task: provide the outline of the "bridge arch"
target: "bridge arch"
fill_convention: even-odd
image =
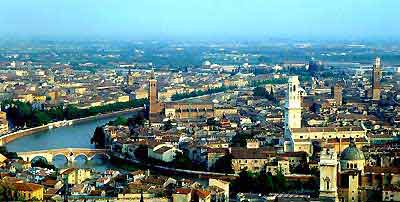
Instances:
[[[88,155],[87,155],[83,153],[79,153],[81,154],[77,154],[73,156],[73,160],[75,161],[79,158],[77,157],[83,157],[85,160],[86,161],[90,160],[89,159]]]
[[[52,163],[54,163],[56,159],[61,157],[61,158],[65,160],[66,164],[67,163],[69,162],[68,157],[64,154],[61,153],[59,154],[54,155],[52,159]]]

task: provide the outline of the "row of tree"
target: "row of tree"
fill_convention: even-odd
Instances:
[[[104,113],[112,112],[132,108],[143,106],[143,105],[148,103],[147,99],[139,99],[126,102],[119,102],[111,104],[100,106],[92,107],[85,109],[80,109],[73,105],[64,106],[60,106],[49,109],[42,110],[34,109],[32,106],[32,104],[19,101],[15,101],[9,100],[3,101],[1,105],[3,110],[7,112],[8,118],[10,120],[14,127],[33,127],[43,125],[55,121],[67,120],[86,117]]]
[[[199,96],[208,95],[215,93],[223,92],[227,90],[231,89],[234,87],[221,86],[223,87],[211,88],[210,89],[203,91],[204,90],[199,90],[193,91],[189,93],[178,93],[171,96],[171,100],[175,101],[187,98],[195,97]]]
[[[239,177],[235,179],[232,183],[232,191],[237,193],[242,192],[247,193],[247,192],[267,194],[270,193],[283,193],[288,191],[288,183],[286,178],[280,170],[279,170],[275,176],[270,173],[265,172],[254,173],[244,170],[239,173]]]

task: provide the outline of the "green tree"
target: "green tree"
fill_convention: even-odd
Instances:
[[[281,193],[283,192],[287,192],[288,188],[288,185],[286,177],[284,176],[282,171],[280,170],[282,169],[278,169],[277,175],[275,177],[275,185],[276,191]]]
[[[139,145],[137,149],[134,152],[135,158],[141,160],[147,160],[148,156],[148,149],[146,145]]]
[[[51,169],[55,170],[56,169],[54,165],[48,163],[45,159],[41,158],[38,158],[38,159],[32,162],[31,165],[33,167],[38,167]]]
[[[35,110],[33,113],[32,121],[32,125],[35,126],[39,126],[47,124],[51,121],[49,116],[44,112]]]
[[[105,135],[104,131],[102,127],[96,127],[93,137],[91,139],[91,144],[95,144],[96,148],[105,148]]]
[[[226,173],[234,173],[234,171],[232,167],[232,158],[233,156],[229,153],[227,153],[216,161],[214,165],[211,169],[211,170],[215,172]]]
[[[187,169],[191,169],[192,167],[192,161],[185,155],[181,152],[177,152],[174,159],[172,163],[175,168]]]

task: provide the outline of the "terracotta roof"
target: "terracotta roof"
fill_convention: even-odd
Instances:
[[[277,155],[275,151],[272,151],[268,149],[262,148],[257,148],[251,149],[238,147],[235,147],[231,148],[231,153],[233,157],[233,159],[267,159],[273,157],[274,157]]]
[[[30,183],[15,183],[14,186],[17,191],[35,191],[43,188],[43,186],[38,184]]]
[[[67,175],[71,173],[77,169],[74,168],[69,168],[65,170],[60,174],[63,175]]]
[[[385,167],[371,166],[367,166],[364,168],[364,172],[379,173],[387,173],[400,174],[400,168],[396,167]]]
[[[207,198],[210,194],[210,192],[205,190],[196,190],[196,194],[200,197],[198,198]]]
[[[187,194],[191,193],[191,189],[185,188],[177,188],[175,192],[177,194]]]

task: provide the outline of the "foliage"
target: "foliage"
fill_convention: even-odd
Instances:
[[[288,189],[287,180],[280,170],[275,177],[269,173],[264,172],[266,171],[262,171],[259,173],[252,173],[243,169],[239,174],[239,177],[235,179],[232,183],[232,191],[236,193],[239,192],[247,192],[267,194],[272,192],[276,192],[280,193],[287,192]]]
[[[171,96],[171,100],[174,101],[183,99],[188,98],[200,96],[206,95],[210,95],[216,93],[223,92],[227,90],[231,89],[234,87],[229,87],[224,86],[216,88],[211,88],[205,91],[200,90],[189,92],[191,93],[183,93],[173,94],[175,95]]]
[[[217,160],[214,165],[211,169],[213,172],[228,173],[234,173],[234,171],[232,167],[232,155],[228,153],[228,154],[225,155]]]
[[[134,152],[135,158],[140,160],[144,160],[148,158],[148,153],[147,151],[148,149],[146,145],[139,145],[137,149]]]
[[[105,146],[105,133],[102,127],[101,126],[97,126],[99,127],[96,127],[94,134],[91,139],[91,144],[95,144],[96,148],[104,148]]]
[[[92,116],[103,113],[107,113],[117,111],[143,106],[143,105],[148,103],[147,99],[139,99],[137,100],[133,100],[126,102],[119,102],[111,104],[101,106],[91,107],[87,109],[80,109],[73,105],[69,105],[65,107],[60,106],[45,110],[39,110],[33,109],[31,104],[18,101],[6,100],[1,103],[1,105],[6,112],[7,112],[8,118],[12,122],[14,126],[19,127],[24,127],[25,125],[28,127],[33,127],[37,126],[44,125],[53,121],[61,121],[67,119],[67,120]],[[7,110],[3,107],[8,106]]]
[[[16,152],[9,152],[6,148],[5,146],[0,146],[0,154],[4,155],[6,158],[11,159],[21,159],[20,156],[19,158]]]
[[[192,169],[192,162],[187,156],[180,152],[177,152],[174,159],[172,163],[175,168],[188,169]]]
[[[287,83],[287,79],[285,78],[279,78],[275,79],[276,78],[272,79],[260,80],[253,81],[251,82],[251,86],[254,87],[256,87],[268,84],[285,84]]]
[[[48,163],[45,159],[41,158],[38,158],[38,159],[32,162],[31,165],[33,167],[35,167],[46,168],[55,170],[57,168],[53,165]]]
[[[116,119],[109,122],[108,125],[115,126],[122,125],[127,126],[128,124],[128,119],[124,117],[120,116],[119,115]]]
[[[247,143],[247,139],[250,139],[254,137],[254,135],[253,134],[245,133],[237,133],[236,135],[232,137],[232,145],[235,146],[245,147]]]
[[[253,90],[253,95],[256,96],[260,97],[265,98],[271,101],[276,101],[276,97],[275,99],[272,89],[271,88],[271,93],[267,91],[264,87],[255,87]]]

